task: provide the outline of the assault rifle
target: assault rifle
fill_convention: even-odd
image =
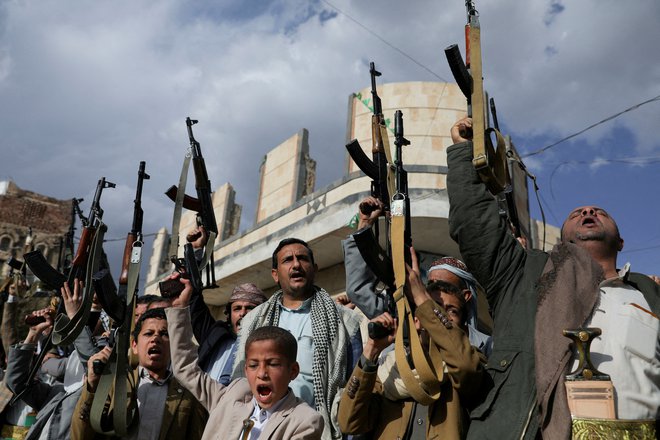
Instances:
[[[79,204],[85,200],[81,198],[72,198],[71,221],[68,230],[63,239],[60,240],[60,248],[58,258],[58,263],[57,267],[58,271],[63,272],[70,267],[71,261],[72,260],[75,247],[74,241],[76,216],[78,215],[81,219],[83,226],[87,223],[87,218],[82,213]]]
[[[113,352],[107,364],[96,362],[93,366],[95,371],[100,371],[101,379],[90,411],[90,423],[97,432],[107,434],[109,430],[120,436],[125,436],[129,428],[137,416],[137,393],[133,386],[133,381],[129,379],[132,369],[128,359],[128,355],[138,281],[140,269],[143,240],[142,228],[143,224],[143,212],[141,204],[143,181],[151,178],[145,171],[145,161],[140,161],[139,166],[132,226],[126,238],[118,291],[108,270],[103,270],[94,275],[93,281],[95,290],[104,309],[116,325],[107,344],[113,346]],[[112,404],[112,411],[106,407],[106,401],[111,389],[115,390],[115,395],[126,396],[129,388],[131,388],[129,404],[115,405],[116,399]],[[112,412],[112,428],[107,427],[109,412]]]
[[[143,211],[141,205],[143,182],[151,178],[145,171],[146,162],[141,161],[139,165],[135,199],[134,200],[134,210],[131,230],[128,232],[123,253],[121,271],[119,279],[119,291],[115,286],[110,273],[107,269],[101,273],[95,274],[94,279],[95,290],[104,310],[118,324],[123,323],[126,318],[126,312],[128,304],[127,299],[129,294],[128,290],[130,266],[140,260],[143,241],[142,231],[143,219]],[[131,296],[136,292],[130,292]]]
[[[100,205],[100,200],[103,189],[108,188],[114,188],[115,184],[102,177],[98,182],[94,198],[91,206],[87,224],[84,225],[80,241],[67,276],[58,271],[49,264],[39,249],[24,255],[25,262],[36,277],[59,293],[66,282],[73,292],[75,279],[85,279],[85,286],[83,294],[83,301],[79,309],[71,320],[62,312],[64,308],[63,302],[60,301],[53,330],[44,345],[27,378],[24,391],[28,389],[40,369],[44,357],[53,345],[68,345],[74,340],[87,324],[92,301],[91,282],[92,275],[97,268],[102,251],[103,236],[107,228],[102,222],[103,211]],[[13,396],[11,404],[21,397],[22,393]]]
[[[379,200],[383,204],[386,217],[390,209],[390,188],[392,180],[388,178],[388,163],[391,163],[389,139],[386,125],[382,110],[382,104],[376,88],[376,77],[381,76],[381,72],[376,70],[374,62],[370,62],[371,90],[373,106],[372,125],[372,159],[369,159],[356,139],[351,140],[346,146],[349,154],[360,170],[372,179],[371,186],[371,195]],[[353,234],[359,251],[367,265],[379,279],[390,289],[394,287],[394,276],[392,270],[391,253],[389,243],[384,250],[379,243],[378,222],[373,229],[366,229]],[[360,205],[360,209],[364,215],[371,213],[371,207]],[[389,238],[389,223],[385,221],[386,228],[385,235]]]
[[[171,258],[176,271],[180,273],[182,278],[189,279],[194,293],[199,293],[203,288],[198,265],[195,256],[194,249],[191,243],[184,244],[184,258]],[[159,282],[159,289],[163,298],[171,298],[179,295],[184,290],[184,285],[177,279],[172,279]]]
[[[213,207],[212,196],[212,190],[205,163],[199,142],[194,138],[192,126],[199,121],[187,117],[186,122],[192,157],[193,166],[195,178],[195,186],[197,194],[197,199],[184,193],[182,201],[182,206],[187,209],[197,212],[197,224],[205,229],[209,235],[209,237],[206,247],[205,259],[200,266],[201,269],[205,268],[210,260],[211,264],[207,271],[207,285],[214,286],[215,282],[214,266],[212,253],[214,243],[218,233],[217,223]],[[176,203],[179,195],[179,191],[185,191],[185,188],[178,188],[174,184],[165,193],[170,199]],[[179,237],[171,237],[174,241]],[[193,241],[199,237],[192,237]],[[171,257],[176,257],[176,255],[171,255]]]
[[[502,193],[498,197],[498,202],[506,207],[500,209],[500,215],[506,218],[515,237],[518,238],[522,237],[521,227],[513,191],[513,183],[510,177]],[[489,102],[490,106],[490,113],[492,117],[493,125],[494,129],[499,132],[500,130],[494,98],[490,98]],[[507,157],[509,157],[512,152],[510,148],[507,148]],[[507,137],[507,141],[511,143],[510,138]]]
[[[481,179],[493,195],[501,193],[510,182],[506,153],[505,140],[498,130],[488,127],[486,122],[488,109],[485,101],[483,83],[479,13],[476,9],[473,0],[466,0],[467,18],[467,23],[465,27],[466,39],[466,60],[464,64],[457,45],[448,46],[445,51],[450,67],[459,87],[468,100],[468,116],[472,117],[473,147],[473,164]],[[497,149],[492,145],[491,134],[495,134]]]
[[[103,189],[108,188],[114,188],[116,185],[102,177],[98,182],[93,201],[91,206],[87,224],[83,225],[80,241],[67,276],[58,271],[49,264],[40,250],[33,251],[25,254],[25,260],[28,266],[35,276],[52,288],[59,292],[60,288],[67,282],[72,290],[74,278],[84,279],[84,277],[90,255],[93,239],[100,228],[105,228],[102,222],[103,210],[100,205],[100,200]]]

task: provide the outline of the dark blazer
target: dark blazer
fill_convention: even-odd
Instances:
[[[201,293],[193,296],[190,307],[194,338],[199,342],[198,357],[198,364],[203,371],[207,372],[210,371],[212,358],[217,349],[222,343],[228,339],[236,340],[236,337],[231,330],[231,326],[227,322],[215,319],[210,312]]]

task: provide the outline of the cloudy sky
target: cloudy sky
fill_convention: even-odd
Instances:
[[[452,80],[442,49],[452,43],[463,43],[464,1],[246,0],[150,0],[144,1],[4,0],[0,1],[0,180],[13,179],[20,187],[62,199],[84,196],[87,211],[97,180],[103,175],[118,186],[102,195],[109,238],[123,238],[130,227],[138,161],[145,160],[152,179],[144,183],[145,234],[171,224],[172,206],[162,192],[176,181],[187,145],[184,117],[200,119],[194,131],[202,146],[213,187],[231,181],[243,210],[242,230],[253,225],[260,161],[268,151],[303,127],[310,131],[311,156],[319,162],[316,188],[321,188],[343,176],[347,95],[368,85],[368,64],[372,59],[384,73],[383,82]],[[497,100],[500,122],[522,154],[534,152],[623,110],[660,95],[660,4],[657,0],[619,1],[612,0],[550,1],[477,1],[481,17],[486,87]],[[577,204],[601,204],[617,219],[626,242],[621,258],[643,273],[660,273],[659,142],[656,129],[660,120],[660,101],[655,100],[525,160],[538,179],[548,222],[558,224]],[[119,264],[122,241],[106,243],[111,260]]]

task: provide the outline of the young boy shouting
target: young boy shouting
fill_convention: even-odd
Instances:
[[[166,310],[168,321],[173,370],[179,382],[195,396],[209,412],[209,418],[202,439],[274,440],[279,439],[320,439],[323,431],[323,420],[321,415],[297,397],[289,387],[289,382],[299,374],[299,367],[296,361],[297,345],[295,338],[286,330],[271,326],[259,328],[249,335],[245,347],[246,353],[245,378],[234,380],[227,386],[218,383],[200,369],[197,363],[197,351],[192,342],[192,329],[188,305],[192,291],[188,280],[181,280],[186,286],[182,294],[173,301],[173,307]]]

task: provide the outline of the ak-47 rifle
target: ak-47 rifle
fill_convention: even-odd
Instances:
[[[145,171],[146,163],[142,160],[139,164],[136,194],[134,201],[134,210],[131,230],[127,234],[122,260],[121,271],[119,279],[119,289],[116,288],[109,271],[105,270],[95,274],[94,279],[95,290],[104,310],[113,321],[119,325],[126,319],[127,307],[131,305],[127,302],[129,293],[134,296],[135,292],[128,292],[130,265],[140,259],[143,241],[142,231],[143,219],[143,210],[141,205],[143,182],[151,178]]]
[[[83,279],[85,283],[83,294],[83,301],[79,309],[71,320],[63,313],[64,307],[60,300],[53,330],[42,348],[41,352],[27,378],[24,390],[28,389],[40,368],[45,355],[53,345],[66,345],[71,344],[87,324],[92,302],[92,275],[97,269],[102,251],[103,237],[107,228],[102,222],[103,211],[100,205],[100,200],[103,189],[108,188],[114,188],[115,184],[102,177],[98,182],[87,223],[84,226],[76,253],[71,263],[71,267],[67,276],[58,271],[49,264],[39,249],[24,255],[25,262],[36,277],[58,293],[65,282],[73,292],[75,279]],[[12,403],[19,399],[22,393],[12,397]]]
[[[390,195],[393,189],[393,180],[388,178],[388,162],[392,164],[389,141],[385,119],[382,112],[382,104],[376,88],[376,77],[381,76],[381,72],[377,71],[373,62],[370,63],[371,88],[373,106],[372,125],[372,159],[369,159],[356,139],[351,140],[346,146],[349,154],[358,167],[371,179],[371,195],[382,203],[384,213],[388,213],[390,209]],[[391,290],[394,286],[394,276],[392,270],[391,253],[389,243],[384,249],[380,246],[379,239],[378,223],[376,222],[373,229],[366,229],[353,234],[359,251],[366,264],[378,278],[382,282]],[[371,213],[371,207],[367,205],[359,205],[363,214]],[[386,227],[385,236],[389,238],[389,224],[385,222]]]
[[[90,423],[95,431],[105,434],[111,432],[119,436],[126,436],[129,428],[137,416],[137,393],[130,378],[131,374],[131,366],[128,360],[128,354],[141,261],[143,238],[142,230],[143,222],[143,212],[141,204],[143,181],[151,178],[145,171],[145,162],[141,161],[139,166],[132,226],[126,238],[118,292],[109,270],[102,270],[94,275],[93,280],[95,290],[104,309],[114,322],[115,326],[110,339],[113,347],[113,351],[107,365],[97,361],[94,365],[95,371],[100,371],[101,377],[90,412]],[[114,400],[110,409],[106,405],[106,401],[113,388],[116,396],[131,396],[128,405],[124,402],[116,406]],[[113,413],[111,425],[109,421],[109,412]]]
[[[60,248],[58,258],[58,263],[57,267],[58,271],[63,272],[69,268],[72,260],[75,248],[74,240],[76,216],[80,217],[83,226],[87,223],[87,218],[83,214],[80,208],[80,203],[85,200],[82,198],[73,198],[71,208],[71,221],[68,230],[63,239],[60,240]]]
[[[180,273],[182,278],[189,279],[193,290],[194,294],[200,293],[203,287],[201,278],[193,247],[191,243],[184,244],[184,258],[171,258],[176,271]],[[159,282],[159,291],[164,298],[171,298],[179,295],[184,290],[184,285],[177,279],[172,279]]]
[[[466,0],[467,18],[467,23],[465,27],[466,39],[466,60],[464,64],[457,45],[448,46],[445,51],[450,67],[459,87],[468,100],[468,116],[472,117],[473,147],[473,164],[481,179],[487,186],[490,192],[494,195],[501,193],[510,181],[504,138],[499,131],[488,127],[486,121],[488,112],[484,94],[482,70],[481,44],[479,15],[473,0]],[[496,138],[497,148],[494,147],[490,137],[493,133]]]
[[[513,192],[513,183],[510,177],[502,193],[498,197],[498,202],[506,207],[500,209],[500,215],[506,218],[515,237],[518,238],[522,237],[520,222]],[[500,132],[499,121],[498,123],[497,112],[494,99],[490,98],[489,102],[490,108],[490,113],[492,117],[493,126],[496,131]],[[512,153],[512,149],[507,147],[507,157]],[[511,142],[509,136],[506,141]]]
[[[100,205],[100,200],[103,189],[108,188],[114,188],[115,184],[102,177],[98,182],[94,198],[91,206],[87,224],[84,223],[79,244],[69,270],[68,276],[61,273],[51,266],[39,250],[31,252],[25,254],[25,259],[27,264],[36,277],[49,286],[57,291],[67,282],[72,290],[74,279],[84,279],[84,277],[91,251],[92,243],[99,229],[105,228],[102,222],[103,210]]]
[[[217,223],[213,209],[212,194],[212,190],[205,163],[199,142],[194,138],[192,126],[199,121],[187,117],[186,122],[191,151],[195,180],[195,186],[197,194],[197,198],[184,194],[182,200],[182,206],[187,209],[197,212],[197,224],[205,229],[209,235],[206,246],[205,259],[200,266],[200,270],[204,269],[210,261],[211,265],[207,269],[207,286],[215,286],[215,279],[213,255],[213,246],[218,233]],[[185,188],[178,188],[174,184],[165,193],[175,204],[180,196],[179,191],[185,191]],[[172,237],[172,240],[177,240],[179,237]],[[192,241],[199,237],[191,237]],[[169,256],[176,258],[176,254]]]

